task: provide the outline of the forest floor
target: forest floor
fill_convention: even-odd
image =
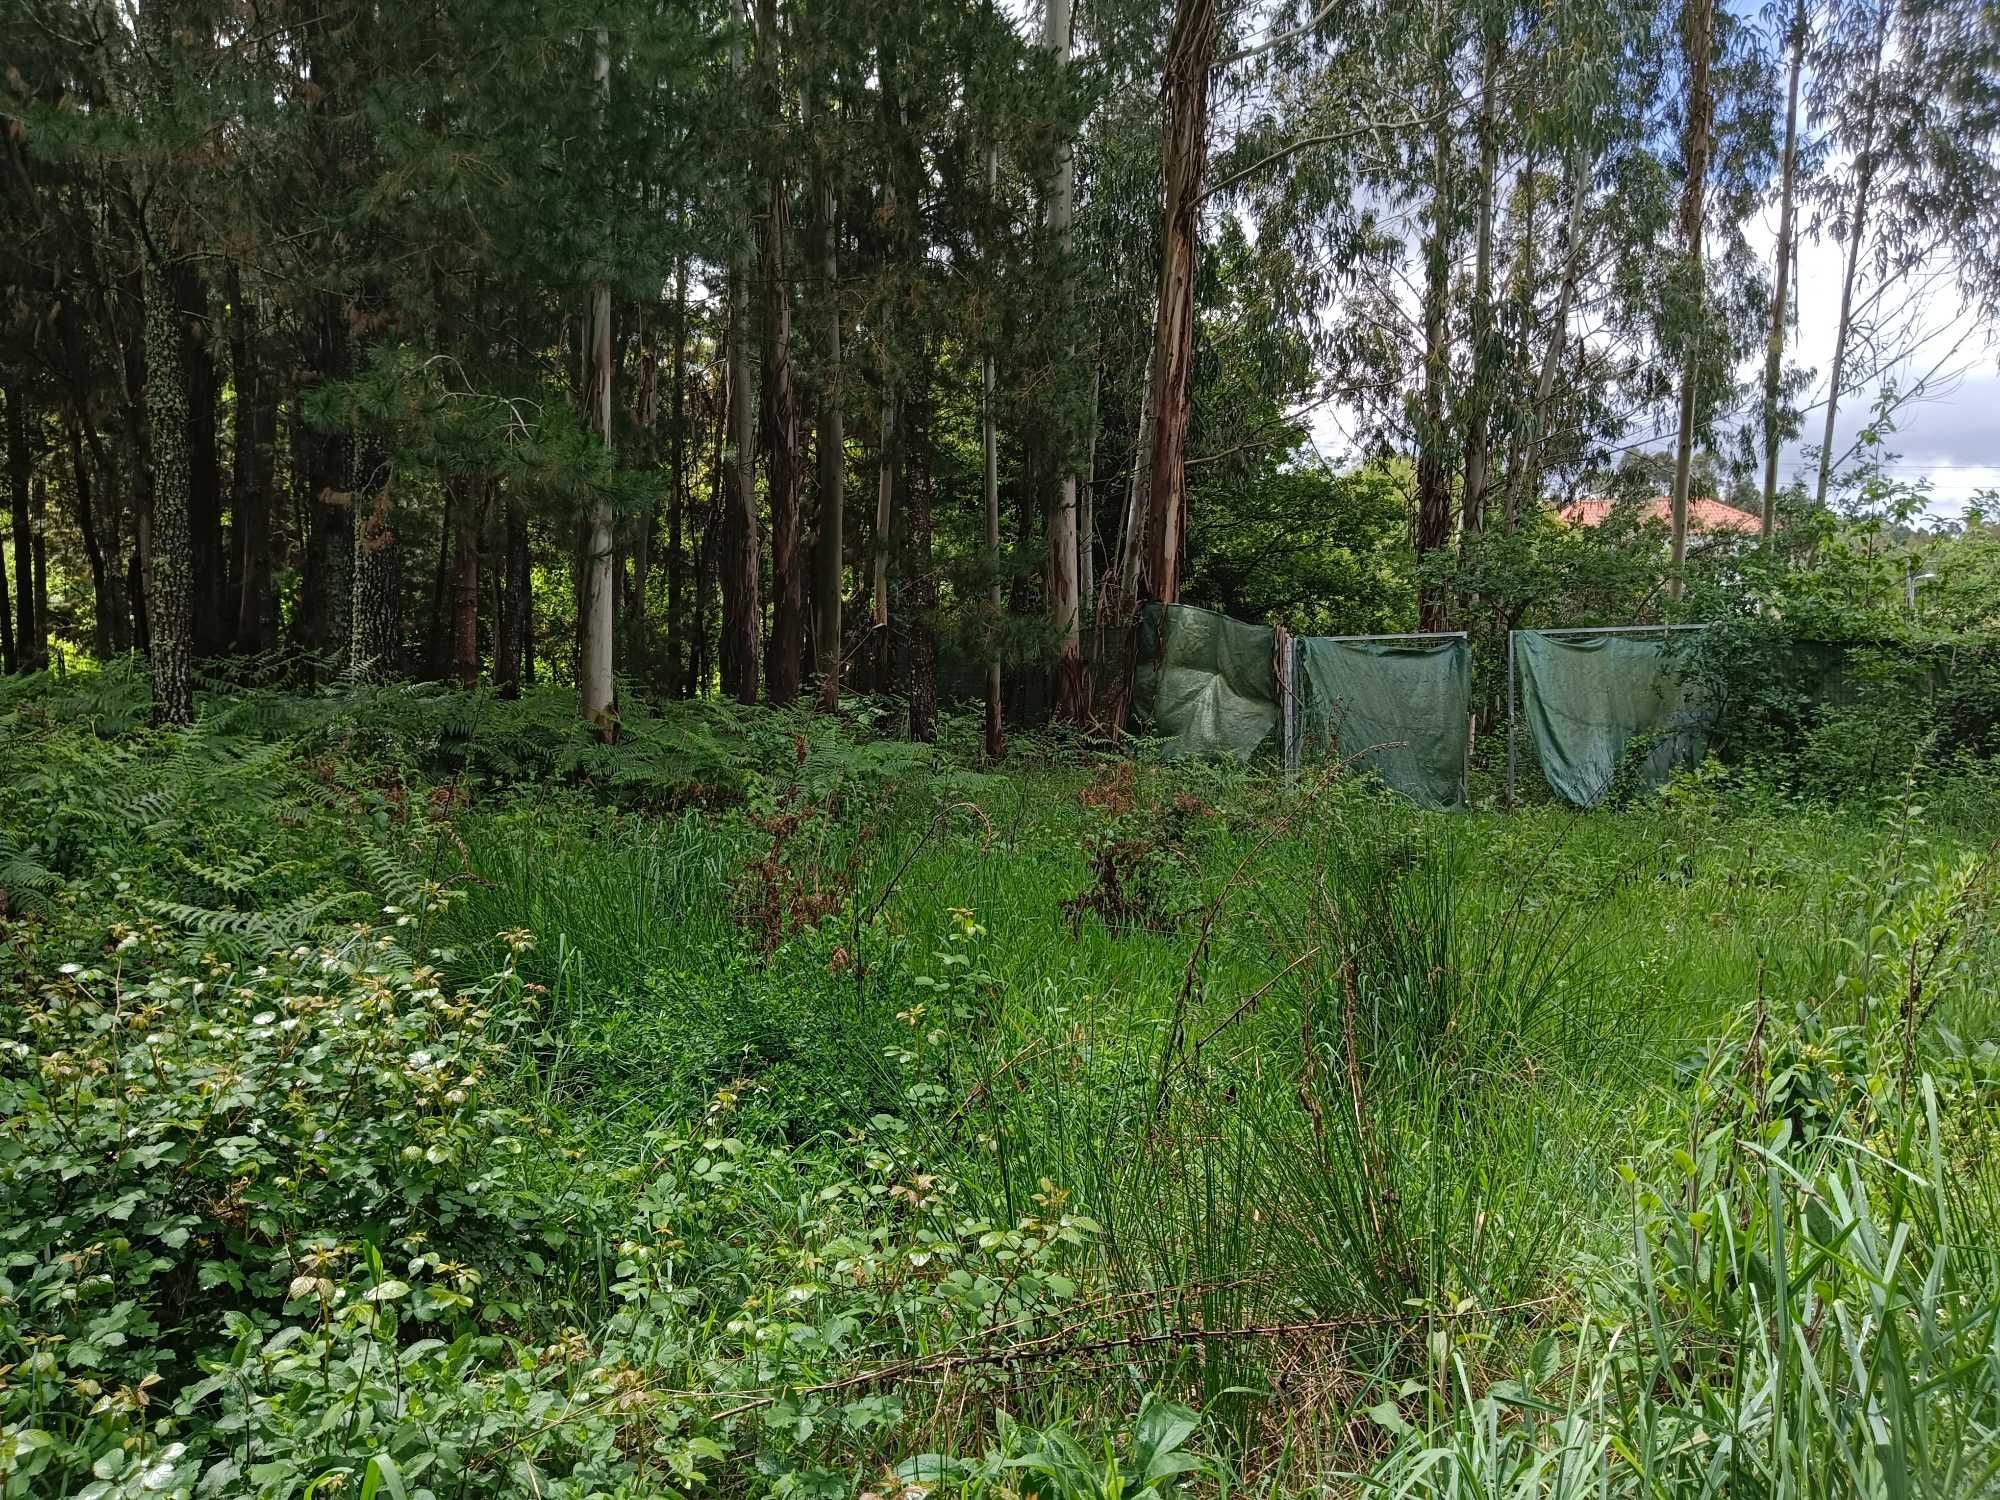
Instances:
[[[624,745],[590,745],[556,693],[513,703],[405,687],[318,698],[250,688],[209,695],[194,731],[145,730],[143,683],[111,671],[0,694],[0,1494],[765,1495],[1298,1493],[1452,1495],[1979,1495],[2000,1476],[2000,994],[1991,790],[1921,786],[1845,811],[1780,801],[1706,772],[1621,811],[1424,814],[1356,780],[1147,765],[1027,740],[1004,769],[869,737],[849,721],[691,706],[630,707]]]

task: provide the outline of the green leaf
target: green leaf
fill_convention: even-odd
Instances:
[[[374,1500],[379,1491],[386,1491],[391,1500],[408,1500],[401,1473],[393,1458],[384,1454],[371,1457],[365,1470],[360,1493],[360,1500]]]

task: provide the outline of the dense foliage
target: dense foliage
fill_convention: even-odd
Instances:
[[[1898,419],[1974,365],[2000,295],[1991,220],[2000,178],[1992,9],[1962,0],[1798,0],[1755,15],[1697,0],[1678,5],[1140,0],[1023,5],[515,0],[414,10],[369,0],[146,0],[132,7],[24,0],[0,19],[0,364],[11,546],[0,546],[0,659],[11,671],[146,652],[162,721],[190,719],[201,663],[284,651],[292,687],[348,678],[569,685],[599,738],[617,736],[624,691],[790,705],[815,684],[898,696],[913,741],[935,737],[938,704],[989,696],[989,756],[1007,721],[1118,725],[1118,630],[1149,597],[1330,633],[1721,618],[1749,607],[1751,572],[1792,574],[1780,592],[1864,611],[1918,578],[1907,612],[1953,633],[1993,630],[1992,544],[1976,512],[1948,516],[1887,452]],[[1799,365],[1798,245],[1822,243],[1841,270],[1829,369]],[[1665,506],[1581,526],[1564,506],[1591,494]],[[1724,500],[1741,512],[1717,535],[1701,508]]]
[[[861,720],[663,706],[602,747],[555,692],[513,702],[393,685],[307,698],[254,689],[213,696],[194,730],[147,729],[145,685],[111,672],[11,689],[0,708],[0,989],[0,1487],[10,1494],[847,1494],[859,1489],[1103,1497],[1242,1486],[1426,1495],[1977,1494],[2000,1476],[2000,1062],[1993,1045],[1994,870],[1962,817],[1992,808],[1991,772],[1922,764],[1879,809],[1813,810],[1772,779],[1712,767],[1617,815],[1418,815],[1349,780],[1284,790],[1237,771],[1082,762],[1052,743],[1041,767],[975,772],[977,726],[947,719],[938,751],[875,737]]]

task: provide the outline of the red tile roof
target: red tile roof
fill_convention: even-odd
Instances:
[[[1755,535],[1761,530],[1758,516],[1711,498],[1690,497],[1688,509],[1688,528],[1690,533]],[[1564,521],[1589,527],[1601,526],[1619,502],[1598,496],[1576,501],[1563,507],[1560,513]],[[1636,503],[1636,511],[1643,518],[1671,524],[1671,500],[1666,495]]]

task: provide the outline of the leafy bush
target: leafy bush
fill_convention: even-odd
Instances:
[[[39,976],[41,953],[17,938],[11,976],[31,998],[8,1018],[0,1101],[10,1126],[0,1151],[0,1344],[19,1354],[0,1394],[0,1490],[40,1494],[93,1478],[90,1495],[212,1491],[277,1495],[375,1467],[412,1492],[590,1494],[682,1484],[754,1456],[772,1472],[825,1472],[829,1446],[893,1426],[901,1408],[867,1392],[874,1366],[925,1368],[922,1356],[1037,1339],[1076,1292],[1096,1227],[1048,1192],[1049,1209],[1002,1226],[965,1209],[951,1178],[918,1169],[893,1117],[838,1156],[801,1157],[726,1133],[734,1099],[725,1090],[694,1134],[649,1131],[633,1167],[598,1173],[551,1119],[508,1104],[509,1044],[532,1021],[533,999],[509,963],[480,987],[450,993],[386,933],[358,931],[337,945],[272,954],[253,966],[185,965],[164,928],[117,928],[104,961]]]

